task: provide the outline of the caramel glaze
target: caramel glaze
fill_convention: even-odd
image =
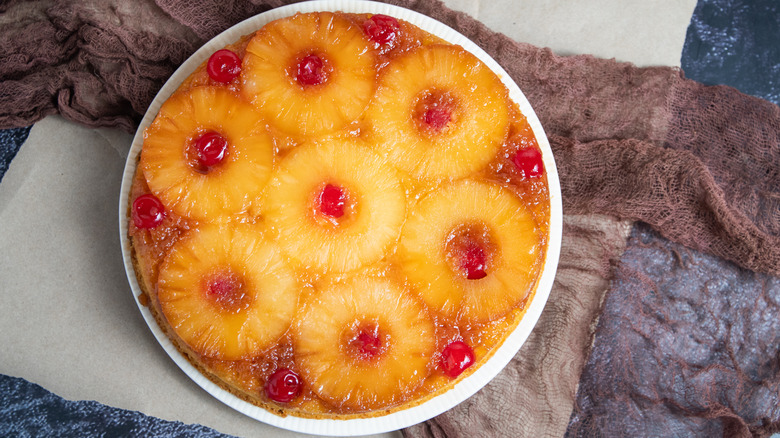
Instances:
[[[469,375],[487,360],[521,319],[536,290],[536,284],[526,300],[502,317],[482,324],[450,319],[430,309],[429,314],[436,327],[436,350],[429,366],[429,374],[421,386],[409,393],[397,404],[378,411],[368,412],[353,411],[329,404],[320,398],[304,383],[302,394],[290,403],[280,404],[268,399],[263,389],[265,380],[279,367],[296,369],[292,339],[289,331],[272,347],[259,356],[237,361],[226,361],[202,356],[192,350],[173,332],[162,314],[156,295],[156,285],[160,265],[171,247],[191,228],[198,223],[168,212],[162,224],[152,229],[139,229],[129,220],[129,234],[136,273],[142,290],[139,302],[149,307],[162,328],[194,366],[220,386],[243,399],[282,416],[290,414],[310,418],[348,418],[377,416],[413,406],[449,389],[454,382]],[[532,272],[540,274],[546,251],[550,212],[550,200],[546,176],[526,181],[511,162],[513,153],[520,147],[539,147],[527,120],[514,103],[506,99],[510,110],[510,130],[498,154],[487,166],[471,178],[496,183],[512,191],[528,206],[536,223],[541,252]],[[408,23],[399,20],[401,27],[398,39],[391,46],[379,49],[378,65],[379,72],[394,57],[421,45],[442,44],[442,40]],[[455,380],[448,377],[438,368],[441,352],[448,343],[460,339],[475,348],[476,363]],[[210,80],[203,62],[182,84],[176,92],[202,85],[222,85]],[[398,267],[393,264],[393,253],[378,264],[377,273],[393,278],[402,283],[407,283]],[[139,196],[150,192],[143,174],[137,167],[129,197],[130,203]],[[277,159],[283,156],[298,140],[272,131],[276,139]],[[423,189],[406,179],[409,208],[423,195]],[[302,272],[300,276],[304,291],[301,299],[316,289],[317,278]],[[251,33],[227,47],[243,58]],[[371,14],[340,14],[359,27]],[[363,136],[362,122],[356,122],[343,134],[349,136]],[[225,85],[240,95],[240,77]]]

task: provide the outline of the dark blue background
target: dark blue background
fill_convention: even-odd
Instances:
[[[735,87],[744,93],[760,97],[780,105],[780,0],[700,0],[697,5],[688,29],[681,59],[681,66],[687,77],[709,85],[721,84]]]

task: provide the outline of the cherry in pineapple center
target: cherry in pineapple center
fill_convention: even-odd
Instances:
[[[355,359],[370,362],[379,358],[387,350],[391,340],[388,334],[375,322],[359,323],[345,331],[346,341],[342,344],[345,345],[349,355]]]
[[[316,54],[310,54],[303,57],[297,64],[295,75],[296,80],[302,87],[314,86],[322,84],[326,82],[329,76],[331,70],[327,62],[320,56]]]
[[[201,173],[207,173],[214,168],[222,163],[227,157],[229,149],[227,139],[219,133],[214,131],[206,131],[195,138],[190,142],[190,146],[187,148],[188,160],[192,168]]]
[[[452,268],[458,275],[463,275],[469,280],[478,280],[486,277],[490,271],[489,267],[497,249],[496,245],[492,243],[491,233],[487,226],[480,224],[463,224],[451,232],[445,247],[445,252]]]
[[[456,124],[458,107],[457,100],[451,93],[445,91],[433,90],[425,90],[419,96],[413,110],[413,118],[417,121],[419,129],[424,133],[431,135],[435,135],[445,132],[451,124]]]
[[[331,184],[326,184],[318,197],[318,203],[317,208],[321,214],[334,219],[338,219],[345,215],[345,206],[347,202],[347,197],[344,188]]]
[[[252,304],[252,297],[246,291],[246,285],[244,279],[239,275],[229,269],[223,269],[208,275],[204,279],[204,286],[203,288],[208,299],[212,301],[219,309],[229,313],[236,313],[246,309]]]

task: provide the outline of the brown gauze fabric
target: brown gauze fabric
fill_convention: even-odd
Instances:
[[[549,50],[513,41],[488,29],[469,16],[448,9],[436,0],[391,0],[394,4],[412,9],[448,24],[482,47],[503,66],[528,97],[549,136],[560,174],[566,218],[560,266],[550,300],[535,331],[510,365],[482,391],[443,415],[403,431],[407,437],[563,436],[572,418],[572,435],[595,433],[596,413],[578,417],[583,405],[574,410],[575,397],[609,280],[630,267],[612,268],[624,249],[631,221],[641,220],[675,243],[734,262],[743,268],[770,276],[780,273],[780,108],[727,87],[707,87],[684,78],[679,69],[665,67],[645,68],[587,56],[558,57]],[[237,21],[291,1],[199,1],[10,1],[0,5],[0,127],[25,126],[55,112],[84,125],[118,127],[132,133],[156,92],[177,67],[204,42]],[[713,359],[711,366],[729,381],[711,380],[710,391],[697,391],[698,408],[681,411],[695,421],[723,417],[722,391],[752,386],[755,377],[737,371],[737,363]],[[650,381],[640,392],[643,403],[674,411],[691,388],[671,385],[661,392]],[[736,424],[777,423],[780,412],[751,401],[750,414],[728,413]],[[615,289],[624,300],[641,300],[648,295],[647,282],[637,281]],[[776,333],[752,331],[749,325],[732,324],[731,336],[756,336],[766,343],[776,342]],[[643,318],[622,320],[633,333],[646,333]],[[689,336],[697,321],[689,318],[675,336]],[[682,368],[707,369],[711,362],[680,364]],[[777,363],[760,377],[778,380]],[[706,281],[716,281],[719,272],[705,271]],[[612,353],[639,358],[629,348]],[[635,362],[613,361],[612,366],[639,366]],[[707,428],[668,431],[688,435]],[[643,434],[628,427],[616,434]],[[613,409],[629,422],[633,419],[622,410]],[[642,280],[642,266],[636,266],[636,277]]]

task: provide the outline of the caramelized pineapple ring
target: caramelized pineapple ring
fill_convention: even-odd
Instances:
[[[263,238],[262,230],[255,225],[234,224],[229,226],[204,225],[191,231],[175,245],[162,264],[158,282],[158,296],[162,312],[178,336],[198,354],[219,359],[232,360],[253,357],[274,343],[289,327],[297,308],[299,289],[293,273],[285,264],[276,245]]]
[[[372,45],[365,37],[361,29],[344,18],[331,13],[301,14],[272,22],[263,27],[248,43],[242,69],[244,92],[250,99],[276,126],[287,134],[308,136],[322,134],[337,130],[354,121],[363,113],[374,90],[375,71],[375,57]]]
[[[218,217],[242,212],[254,202],[264,187],[270,175],[273,159],[273,142],[266,130],[265,123],[259,113],[248,103],[221,87],[196,87],[186,92],[175,94],[163,104],[157,117],[146,131],[140,162],[140,166],[151,191],[162,201],[165,206],[179,215],[199,220],[212,220]],[[216,134],[227,142],[226,152],[213,167],[206,168],[195,161],[194,145],[202,136]],[[218,161],[211,157],[209,163]]]
[[[353,277],[345,282],[327,285],[314,296],[312,300],[304,305],[302,313],[293,327],[296,356],[306,382],[320,397],[338,407],[358,411],[370,410],[390,406],[401,401],[420,384],[429,373],[430,359],[433,353],[435,336],[433,324],[423,305],[405,290],[385,278]]]
[[[372,125],[378,146],[396,166],[415,177],[435,179],[448,178],[457,179],[482,168],[495,156],[508,131],[509,121],[506,90],[498,77],[473,55],[456,46],[431,45],[421,47],[392,61],[380,74],[378,90],[367,111],[367,118]]]
[[[269,184],[264,213],[269,223],[278,233],[278,243],[288,256],[302,264],[323,271],[344,272],[379,261],[398,237],[405,214],[405,192],[396,170],[382,158],[355,140],[332,139],[325,143],[302,145],[280,163]]]
[[[533,287],[540,260],[540,244],[533,218],[521,200],[506,189],[494,184],[465,180],[448,185],[425,196],[411,212],[402,232],[399,248],[399,256],[405,273],[416,291],[429,306],[453,317],[463,316],[471,320],[486,321],[503,315],[527,297]]]

